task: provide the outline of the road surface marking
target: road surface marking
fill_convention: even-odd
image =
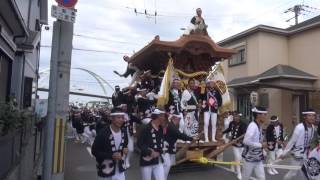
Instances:
[[[220,165],[214,165],[217,167],[232,173],[235,174],[237,173],[234,172],[230,169]],[[250,177],[250,180],[259,180],[253,177]]]

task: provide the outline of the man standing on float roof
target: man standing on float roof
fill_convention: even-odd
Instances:
[[[302,166],[304,161],[308,158],[308,154],[310,150],[310,145],[311,141],[313,138],[315,130],[314,126],[316,113],[313,109],[309,109],[307,110],[302,112],[303,117],[303,121],[296,126],[292,135],[285,149],[279,159],[283,159],[290,151],[292,158],[290,162],[290,165],[297,166]],[[284,180],[290,180],[294,177],[297,176],[302,179],[304,179],[302,175],[301,170],[291,170],[284,176]]]
[[[125,180],[125,176],[124,172],[126,169],[125,161],[124,159],[128,152],[127,146],[128,144],[128,137],[125,130],[122,127],[124,123],[124,114],[122,110],[118,108],[113,108],[110,115],[111,117],[111,122],[110,126],[105,127],[104,129],[100,130],[94,141],[92,148],[92,155],[96,158],[97,166],[98,180]]]
[[[249,124],[245,134],[243,142],[244,146],[244,150],[242,155],[244,159],[243,169],[242,176],[242,180],[249,180],[253,171],[254,171],[257,178],[257,179],[261,180],[265,180],[265,173],[263,163],[264,158],[263,151],[263,146],[264,148],[263,142],[262,125],[265,123],[267,114],[267,110],[263,107],[256,107],[252,109],[254,120]]]

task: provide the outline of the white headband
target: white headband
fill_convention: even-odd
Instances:
[[[165,112],[158,109],[156,109],[151,113],[157,115],[162,114],[166,113]]]
[[[148,90],[146,88],[140,89],[138,87],[137,91],[140,92]]]
[[[118,116],[123,115],[124,117],[125,113],[119,112],[115,112],[117,113],[111,113],[110,116]]]
[[[270,120],[271,122],[275,122],[279,120],[278,117],[277,118],[273,120],[271,118]]]
[[[258,113],[267,114],[268,112],[269,111],[264,111],[258,110],[255,106],[252,110],[252,112]]]
[[[305,111],[307,112],[302,112],[303,115],[312,114],[316,114],[316,112],[312,111]]]

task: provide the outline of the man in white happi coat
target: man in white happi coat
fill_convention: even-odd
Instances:
[[[184,112],[186,112],[186,116],[184,117],[185,123],[185,133],[189,136],[194,137],[198,135],[199,124],[198,119],[198,114],[199,102],[198,104],[199,95],[195,92],[196,88],[195,81],[194,79],[189,79],[187,89],[183,91],[181,99],[181,106]]]
[[[310,144],[312,139],[314,135],[315,129],[313,124],[315,123],[315,112],[313,109],[309,109],[303,112],[302,111],[303,117],[303,121],[296,126],[290,140],[286,146],[285,149],[279,159],[283,159],[290,151],[292,158],[290,162],[290,165],[295,166],[302,166],[305,159],[306,160],[307,159],[310,148]],[[302,170],[291,170],[284,176],[284,180],[289,180],[293,179],[293,177],[297,176],[302,179],[303,177],[301,171]]]
[[[263,141],[262,126],[266,120],[266,118],[267,112],[265,108],[261,107],[256,107],[252,109],[254,120],[249,124],[245,134],[243,142],[244,146],[243,154],[242,155],[244,159],[243,169],[242,176],[242,180],[249,180],[253,171],[254,171],[257,178],[257,179],[261,180],[265,180],[265,173],[263,163],[264,157],[263,152],[263,148],[264,146]]]

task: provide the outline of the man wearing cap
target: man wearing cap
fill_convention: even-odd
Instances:
[[[254,120],[249,124],[245,134],[243,142],[244,146],[244,151],[243,149],[242,157],[244,158],[244,162],[242,174],[242,180],[249,180],[253,171],[254,171],[257,178],[257,179],[261,180],[265,180],[265,174],[263,164],[264,157],[263,152],[263,147],[265,146],[263,143],[262,125],[265,123],[267,114],[267,110],[263,107],[256,107],[252,109]]]
[[[181,116],[179,125],[179,129],[182,134],[184,130],[184,123],[182,111],[180,101],[181,103],[181,99],[182,93],[180,89],[179,90],[180,86],[180,80],[176,78],[172,81],[171,88],[169,92],[169,98],[168,102],[165,107],[166,111],[170,114],[174,114],[174,112],[177,112]]]
[[[97,171],[99,180],[125,180],[125,176],[124,172],[126,168],[124,159],[128,151],[127,147],[128,143],[126,132],[122,128],[124,121],[124,114],[120,108],[114,108],[110,114],[111,118],[111,124],[99,132],[94,141],[92,148],[92,155],[95,156],[97,163]]]
[[[202,99],[202,109],[204,112],[204,130],[205,142],[209,142],[208,134],[209,132],[209,125],[211,121],[211,140],[212,142],[216,142],[216,128],[218,108],[222,105],[222,98],[220,92],[214,87],[216,86],[214,81],[208,78],[207,83],[207,88],[203,98]]]
[[[118,85],[115,86],[115,91],[112,95],[112,101],[113,107],[117,107],[118,106],[122,103],[123,97],[123,95],[121,91],[120,90],[120,86]]]
[[[151,180],[153,175],[156,180],[165,180],[164,173],[162,153],[163,155],[163,144],[164,138],[163,133],[163,129],[161,125],[165,119],[165,112],[156,108],[151,115],[151,122],[143,126],[141,130],[140,135],[138,138],[137,147],[141,150],[140,157],[140,164],[141,170],[142,180]]]
[[[278,157],[282,154],[282,151],[284,139],[283,133],[284,133],[283,129],[283,125],[279,122],[279,120],[277,116],[273,115],[272,117],[271,115],[270,123],[267,128],[266,133],[266,138],[268,147],[269,163],[269,164],[273,164]],[[268,172],[271,176],[272,175],[278,174],[278,171],[274,168],[270,167],[269,169],[268,167]]]
[[[281,156],[280,155],[280,159],[282,159],[290,152],[292,158],[290,162],[290,165],[297,166],[302,166],[303,163],[307,158],[310,148],[310,144],[312,139],[314,135],[315,129],[313,124],[315,123],[315,112],[313,109],[309,109],[303,112],[302,113],[303,117],[303,121],[296,126],[292,135]],[[289,180],[298,175],[301,179],[302,178],[301,171],[299,170],[291,170],[285,175],[284,180]]]
[[[185,134],[180,132],[178,128],[179,124],[179,121],[181,121],[181,117],[180,113],[176,112],[172,114],[171,114],[169,118],[170,123],[169,121],[167,124],[164,128],[164,164],[165,178],[167,179],[171,166],[175,165],[176,159],[175,161],[176,151],[176,143],[178,139],[185,141],[191,141],[197,138],[195,137],[193,138],[188,136]]]
[[[231,141],[236,139],[246,133],[246,130],[247,126],[243,121],[242,123],[241,118],[242,114],[237,111],[236,110],[233,114],[233,121],[230,122],[229,126],[225,131],[224,129],[223,134],[227,134],[231,132]],[[243,145],[242,140],[241,140],[234,144],[233,145],[233,151],[235,159],[235,162],[240,162],[242,158],[241,155],[243,151]],[[242,178],[241,173],[241,169],[240,165],[238,165],[236,166],[237,178],[240,179]]]

